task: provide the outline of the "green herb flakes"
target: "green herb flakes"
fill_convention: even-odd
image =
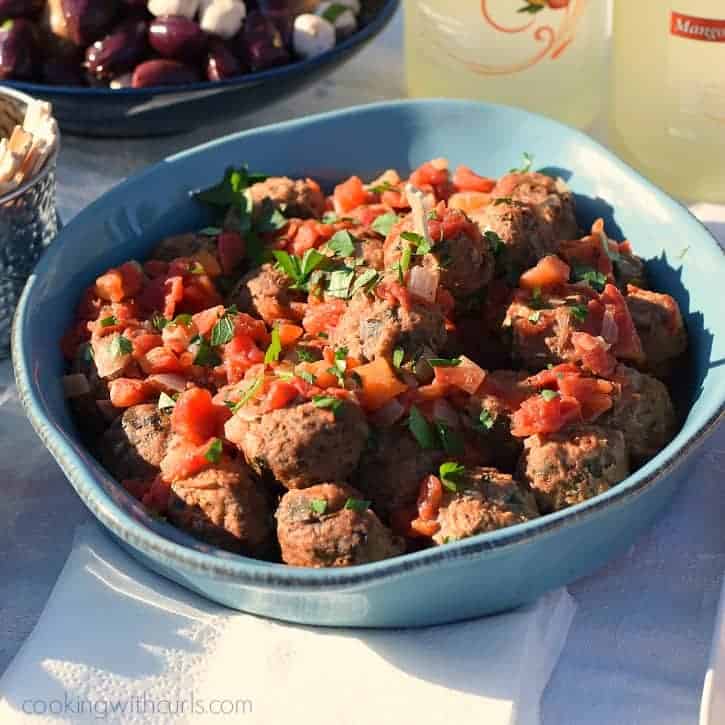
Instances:
[[[214,464],[219,463],[221,459],[223,451],[223,446],[222,441],[218,438],[214,438],[204,456],[207,461]]]

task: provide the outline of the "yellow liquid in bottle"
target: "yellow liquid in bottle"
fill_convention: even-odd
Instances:
[[[588,127],[601,110],[606,83],[608,0],[405,0],[405,35],[407,87],[409,95],[415,97],[449,97],[488,101],[523,107],[580,127]]]
[[[683,199],[725,202],[725,0],[617,0],[615,7],[613,50],[612,93],[610,108],[610,142],[622,157],[667,191]]]

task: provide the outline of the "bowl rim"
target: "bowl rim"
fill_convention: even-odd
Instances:
[[[383,0],[383,5],[365,26],[335,45],[332,49],[314,57],[304,60],[297,60],[287,64],[218,81],[203,81],[187,84],[171,86],[154,86],[143,88],[129,88],[111,89],[107,87],[72,86],[47,84],[17,80],[2,81],[0,85],[36,95],[53,94],[60,96],[79,96],[85,98],[119,98],[142,101],[152,97],[175,94],[184,95],[200,91],[222,91],[226,89],[262,83],[271,79],[279,80],[289,76],[302,75],[332,63],[340,56],[360,46],[383,30],[398,9],[401,0]]]
[[[25,322],[34,287],[51,266],[60,246],[58,240],[50,247],[37,266],[24,289],[14,317],[12,335],[13,366],[20,399],[33,428],[59,464],[84,502],[101,522],[118,538],[147,555],[159,557],[198,575],[256,586],[332,589],[400,576],[412,571],[511,547],[596,516],[604,509],[619,505],[651,488],[663,477],[682,464],[709,436],[725,417],[725,395],[708,419],[699,423],[689,437],[678,442],[679,435],[650,461],[607,492],[571,507],[521,524],[478,535],[449,544],[373,563],[338,569],[308,569],[254,559],[214,549],[202,544],[181,545],[147,527],[118,505],[95,480],[95,475],[45,410],[33,383],[32,362],[29,358],[24,332]],[[575,140],[594,148],[641,185],[675,205],[702,229],[711,246],[720,254],[725,267],[725,251],[702,222],[693,215],[685,205],[669,196],[620,159],[611,151],[584,133],[553,120],[521,109],[481,102],[440,99],[416,99],[378,102],[350,107],[230,134],[175,154],[129,177],[91,203],[65,226],[70,229],[84,213],[106,205],[128,186],[136,186],[160,167],[224,144],[275,130],[302,130],[309,125],[337,120],[363,113],[380,113],[395,108],[444,107],[473,110],[504,111],[566,133]]]

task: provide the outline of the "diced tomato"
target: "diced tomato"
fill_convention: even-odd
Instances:
[[[547,0],[548,6],[552,9],[562,9],[568,7],[570,3],[570,0]]]
[[[246,373],[251,367],[264,361],[265,354],[248,335],[242,334],[235,334],[235,336],[229,343],[224,346],[223,355],[224,368],[226,372],[228,383],[234,383],[244,379]]]
[[[514,412],[511,418],[511,434],[517,437],[526,437],[536,434],[545,434],[557,432],[567,424],[583,420],[580,403],[574,398],[557,395],[549,399],[544,398],[540,393],[524,401],[518,410]]]
[[[179,361],[179,358],[175,355],[173,351],[165,347],[154,347],[138,360],[143,371],[148,375],[167,373],[176,374],[184,372],[184,368]]]
[[[385,300],[392,306],[400,306],[406,311],[410,309],[411,305],[411,297],[408,289],[397,281],[383,281],[375,287],[375,294],[381,299]]]
[[[440,529],[440,524],[436,521],[427,521],[420,518],[415,518],[410,524],[411,529],[418,535],[422,537],[429,538],[435,535]]]
[[[390,364],[383,357],[378,357],[372,362],[359,366],[354,370],[362,382],[362,388],[358,394],[362,407],[367,410],[372,411],[378,410],[390,401],[407,390],[408,386],[397,378]]]
[[[432,401],[447,396],[451,389],[450,385],[434,380],[431,384],[422,386],[415,390],[414,396],[417,400]]]
[[[222,300],[211,278],[205,274],[196,274],[186,277],[183,286],[183,297],[181,303],[181,309],[186,312],[193,313],[199,312],[211,307],[222,304]]]
[[[156,390],[144,380],[125,378],[118,378],[109,382],[110,399],[113,406],[117,408],[126,408],[146,402],[154,397]]]
[[[163,300],[163,313],[166,318],[172,319],[175,315],[177,305],[182,301],[184,294],[183,278],[179,276],[174,276],[166,279],[163,286],[164,293]]]
[[[247,336],[256,342],[266,346],[269,342],[269,335],[265,323],[261,320],[257,319],[246,313],[238,313],[234,318],[235,335]]]
[[[164,481],[171,483],[178,480],[188,478],[209,467],[211,463],[206,456],[214,439],[212,438],[197,445],[185,439],[168,448],[166,453],[160,464],[161,472]]]
[[[499,178],[495,187],[492,192],[492,195],[498,198],[506,197],[510,197],[513,192],[516,188],[525,178],[523,174],[512,172]]]
[[[163,480],[161,476],[157,476],[150,485],[148,491],[142,496],[141,501],[146,508],[160,515],[165,515],[168,509],[171,488],[169,483]]]
[[[187,325],[180,323],[169,323],[163,328],[162,333],[163,344],[174,352],[180,354],[188,349],[191,339],[199,333],[193,322]]]
[[[423,164],[410,175],[410,183],[418,188],[433,187],[434,192],[437,199],[447,199],[452,190],[449,181],[449,173],[446,164],[443,160],[434,160]]]
[[[133,347],[133,354],[137,359],[143,356],[149,351],[162,345],[163,343],[162,336],[159,334],[142,332],[139,334],[133,336],[131,340]]]
[[[111,269],[96,280],[95,291],[98,296],[105,300],[113,302],[121,302],[124,298],[132,297],[142,290],[144,279],[143,270],[138,262],[129,261],[116,268]]]
[[[460,191],[470,191],[488,193],[492,191],[496,184],[496,180],[478,175],[465,165],[460,165],[456,169],[452,179],[454,186]]]
[[[218,305],[197,313],[192,316],[192,321],[200,335],[206,335],[210,333],[220,318],[224,315],[225,309],[223,305]]]
[[[571,338],[575,353],[577,357],[581,362],[583,368],[599,376],[606,377],[610,376],[616,366],[616,359],[610,352],[609,347],[601,337],[595,337],[587,333],[581,332],[573,332]]]
[[[452,366],[438,366],[434,368],[436,382],[442,385],[454,386],[471,395],[476,393],[486,378],[486,371],[471,360],[465,356],[460,356],[460,365]]]
[[[302,324],[305,330],[312,335],[318,335],[321,333],[327,333],[336,326],[346,309],[345,301],[339,299],[333,299],[320,304],[313,305],[309,305],[306,310]]]
[[[604,250],[602,237],[598,234],[592,234],[581,239],[561,242],[557,253],[570,265],[577,264],[590,267],[612,279],[613,269],[611,259]]]
[[[336,186],[333,195],[334,207],[337,214],[344,214],[368,202],[369,195],[365,188],[361,179],[356,176],[352,176],[346,181]]]
[[[246,244],[244,239],[238,232],[232,231],[224,231],[219,236],[217,240],[218,252],[222,271],[224,275],[231,275],[243,260],[246,252]]]
[[[437,518],[440,506],[443,496],[443,487],[440,479],[436,476],[431,474],[425,477],[421,483],[417,504],[419,518],[425,521],[431,521]]]
[[[612,394],[615,386],[609,381],[572,375],[564,375],[559,381],[559,390],[563,396],[576,398],[580,402],[582,416],[585,421],[592,421],[611,408],[613,404]]]
[[[521,275],[519,282],[521,288],[529,290],[550,288],[565,284],[568,282],[570,274],[570,267],[558,257],[554,255],[549,255],[544,257],[537,262],[536,266],[528,270]]]
[[[530,376],[526,379],[526,384],[534,387],[538,389],[548,388],[549,389],[557,389],[560,381],[566,376],[573,375],[577,376],[581,374],[579,369],[574,363],[563,363],[556,366],[542,370],[534,375]]]
[[[313,224],[305,223],[300,226],[296,234],[292,243],[291,249],[294,254],[299,257],[303,256],[305,252],[317,246],[320,240],[320,236],[317,229],[314,220],[311,220]]]
[[[436,211],[438,217],[429,220],[428,224],[430,237],[434,240],[455,240],[464,235],[473,240],[480,239],[480,232],[479,228],[476,224],[466,217],[464,213],[457,209],[447,209],[440,203]]]
[[[629,309],[623,296],[617,287],[608,283],[600,296],[600,301],[604,304],[606,309],[611,310],[618,329],[617,341],[612,347],[612,351],[616,357],[634,361],[641,364],[645,357],[641,341],[631,316]]]
[[[409,208],[409,204],[406,196],[402,191],[392,190],[386,190],[381,195],[381,203],[393,209],[400,210]]]
[[[628,240],[624,240],[618,244],[618,253],[626,255],[633,255],[633,249],[631,244]]]
[[[219,425],[218,407],[213,404],[211,393],[206,389],[195,387],[183,392],[178,399],[171,415],[171,424],[174,431],[193,444],[200,445],[215,435]]]
[[[325,360],[306,363],[300,363],[297,368],[314,376],[316,386],[322,389],[334,387],[338,384],[337,377],[329,371],[330,363]]]
[[[263,405],[263,412],[267,412],[283,408],[298,396],[298,390],[296,386],[290,383],[279,380],[271,384]]]
[[[280,342],[283,348],[291,346],[297,342],[304,332],[303,328],[299,326],[285,323],[281,323],[277,326]]]

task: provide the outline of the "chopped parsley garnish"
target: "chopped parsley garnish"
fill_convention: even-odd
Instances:
[[[478,422],[480,427],[485,430],[491,430],[495,424],[496,420],[496,416],[491,413],[491,412],[484,408],[481,412],[479,416]]]
[[[491,250],[494,256],[498,256],[501,252],[505,246],[504,242],[501,238],[495,231],[491,230],[486,230],[483,235],[490,245]]]
[[[575,304],[570,306],[571,315],[578,321],[583,322],[586,320],[588,313],[588,309],[587,305],[581,304]]]
[[[158,409],[163,412],[166,412],[173,409],[175,407],[176,401],[175,399],[164,392],[162,392],[159,397],[158,404]]]
[[[221,182],[204,190],[195,192],[191,195],[199,201],[212,206],[228,207],[241,203],[245,190],[255,183],[267,180],[265,175],[250,173],[245,165],[237,169],[231,167],[227,169]]]
[[[282,348],[280,337],[279,327],[275,326],[272,330],[271,337],[271,341],[265,353],[264,362],[266,364],[270,364],[278,361]]]
[[[403,348],[395,348],[393,355],[393,364],[396,369],[400,368],[403,362],[405,354]]]
[[[103,328],[117,325],[118,323],[117,318],[113,315],[104,318],[100,320],[100,324]]]
[[[110,348],[111,354],[115,357],[122,357],[120,356],[131,354],[133,350],[133,346],[130,340],[122,335],[117,335],[112,340]]]
[[[528,321],[534,324],[538,323],[540,319],[541,313],[541,312],[537,310],[533,312],[528,316]]]
[[[408,243],[403,249],[401,257],[398,266],[399,276],[401,283],[405,274],[406,274],[410,267],[412,259],[412,248]]]
[[[205,268],[197,260],[190,265],[189,272],[194,275],[202,275],[206,273]]]
[[[383,181],[383,182],[377,185],[368,187],[369,192],[377,194],[381,194],[387,191],[399,191],[394,185],[387,181]],[[334,5],[330,7],[336,7]],[[325,16],[323,13],[323,17]]]
[[[323,216],[321,220],[323,224],[333,224],[341,220],[335,212],[326,212]]]
[[[532,291],[529,305],[534,309],[540,309],[543,305],[542,293],[540,287],[535,287]]]
[[[222,229],[218,227],[209,226],[202,229],[197,233],[204,236],[217,236],[222,233]]]
[[[254,222],[255,230],[260,233],[265,233],[277,231],[282,228],[288,223],[287,219],[277,207],[269,198],[265,198],[262,202]]]
[[[221,460],[223,450],[223,446],[222,442],[219,438],[215,438],[211,443],[209,447],[204,455],[204,457],[208,462],[216,464]]]
[[[456,462],[448,461],[440,465],[439,470],[439,477],[444,487],[453,492],[457,491],[462,478],[465,473],[465,467]]]
[[[254,398],[261,388],[263,383],[263,376],[260,375],[247,387],[241,398],[237,403],[233,404],[232,411],[234,413],[251,401]]]
[[[607,282],[607,276],[588,266],[574,264],[572,272],[575,281],[580,282],[584,282],[597,291],[602,292]]]
[[[347,230],[340,230],[326,243],[327,248],[334,252],[336,256],[343,258],[353,256],[355,249],[354,243],[355,239]]]
[[[343,270],[335,270],[330,275],[326,291],[328,295],[344,299],[350,298],[350,288],[355,274],[353,270],[345,269]]]
[[[464,442],[459,432],[441,421],[436,421],[434,424],[435,430],[440,441],[440,445],[447,454],[457,457],[462,456],[464,452]]]
[[[313,499],[310,503],[310,510],[314,513],[318,515],[322,515],[326,512],[327,508],[327,501],[324,499]]]
[[[690,249],[690,245],[686,245],[676,256],[676,258],[681,261],[683,261],[688,253]]]
[[[215,324],[211,333],[211,345],[215,346],[227,344],[233,339],[234,333],[234,324],[233,317],[237,312],[236,308],[229,308]]]
[[[215,367],[221,364],[221,358],[209,343],[204,338],[198,337],[193,342],[198,342],[198,347],[193,364],[206,367]]]
[[[539,12],[547,6],[543,4],[538,4],[533,2],[529,2],[528,4],[522,7],[517,10],[518,13],[524,13],[535,14]]]
[[[342,401],[339,399],[331,396],[317,395],[312,397],[313,406],[323,409],[330,409],[333,413],[336,416],[342,405]]]
[[[427,360],[428,364],[432,367],[455,367],[459,366],[462,362],[460,358],[428,358]]]
[[[371,502],[368,500],[364,500],[353,498],[348,498],[343,508],[354,511],[358,513],[363,513],[369,509]]]
[[[327,261],[327,257],[314,249],[307,250],[302,258],[292,255],[285,251],[279,250],[275,250],[273,254],[277,262],[277,265],[293,282],[292,288],[304,290],[308,289],[308,282],[312,273]]]
[[[299,347],[295,349],[296,355],[298,360],[302,362],[314,362],[314,355],[308,350],[304,348],[299,348]]]
[[[421,447],[428,450],[437,448],[438,441],[436,439],[435,431],[416,406],[411,406],[408,422],[408,428],[415,438]]]
[[[316,378],[313,374],[309,372],[304,370],[297,371],[296,375],[304,381],[312,385],[316,383]]]
[[[541,390],[541,396],[544,400],[548,402],[553,400],[560,395],[558,391],[547,389]]]
[[[423,255],[429,253],[431,250],[431,245],[422,235],[412,232],[407,231],[401,233],[401,239],[402,239],[410,243],[416,249],[415,253],[418,255]]]
[[[169,320],[159,313],[154,313],[151,319],[152,326],[157,330],[161,331],[169,324]]]
[[[393,226],[398,223],[399,217],[393,212],[388,212],[376,218],[371,225],[373,230],[379,234],[387,237],[390,233]]]
[[[510,205],[513,203],[513,199],[510,197],[499,197],[495,199],[494,198],[493,205],[496,206],[504,204],[508,204]]]
[[[372,269],[367,269],[355,279],[349,296],[354,297],[359,291],[369,291],[376,286],[380,276],[376,270]]]
[[[531,169],[533,161],[533,155],[527,152],[523,152],[523,160],[521,166],[517,168],[512,168],[509,173],[528,173]]]
[[[181,325],[185,326],[189,326],[192,321],[192,314],[178,314],[173,320],[173,324]]]

